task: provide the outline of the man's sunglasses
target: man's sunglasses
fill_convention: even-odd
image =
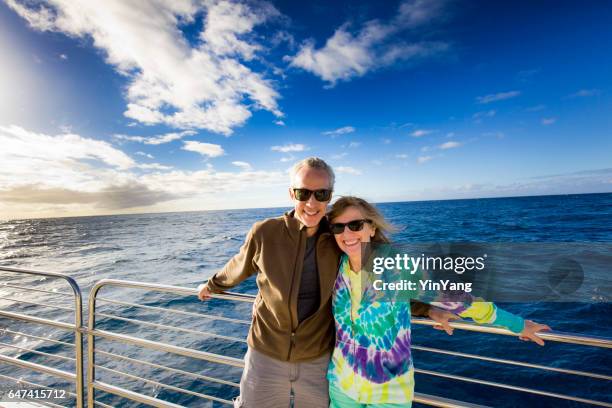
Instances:
[[[309,200],[312,194],[314,193],[315,199],[320,202],[325,202],[330,200],[332,195],[332,190],[326,189],[315,190],[311,190],[303,188],[293,188],[293,190],[295,197],[298,201],[305,201]]]
[[[362,230],[366,222],[371,224],[373,221],[366,219],[361,219],[359,220],[354,220],[347,223],[334,223],[330,225],[331,232],[335,235],[339,234],[344,233],[346,225],[352,231],[356,232]]]

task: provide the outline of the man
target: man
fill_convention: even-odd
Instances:
[[[291,170],[291,185],[289,193],[295,208],[281,217],[264,220],[254,224],[238,254],[233,258],[201,288],[198,297],[202,300],[210,298],[211,293],[218,293],[230,289],[256,273],[259,291],[254,304],[253,319],[247,339],[248,350],[245,356],[245,366],[240,384],[240,395],[235,403],[235,407],[254,408],[266,407],[271,408],[288,407],[292,395],[295,408],[328,407],[329,401],[326,373],[334,340],[333,317],[331,313],[331,299],[339,263],[340,253],[329,230],[325,216],[327,206],[331,199],[335,178],[332,168],[320,158],[311,157],[296,163]],[[423,304],[415,303],[412,308],[413,315],[427,315],[429,308]],[[449,313],[438,317],[448,325]]]

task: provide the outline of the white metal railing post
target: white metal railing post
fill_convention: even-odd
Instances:
[[[22,274],[33,276],[41,276],[65,280],[71,288],[74,299],[74,325],[60,324],[61,322],[15,313],[0,311],[0,315],[11,318],[66,329],[73,332],[75,341],[75,374],[73,379],[75,383],[76,393],[76,404],[77,408],[84,408],[84,402],[83,370],[82,311],[82,296],[80,288],[74,279],[67,275],[61,273],[37,271],[7,267],[0,267],[0,271]],[[30,368],[37,367],[39,372],[42,366],[37,365],[27,367]]]

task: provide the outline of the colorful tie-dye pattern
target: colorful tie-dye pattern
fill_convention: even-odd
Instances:
[[[350,272],[348,257],[344,255],[340,266],[333,297],[333,309],[336,331],[336,341],[327,376],[331,386],[335,387],[356,401],[366,404],[395,403],[407,403],[412,401],[414,390],[414,372],[411,355],[410,301],[377,301],[380,296],[370,285],[366,285],[356,319],[351,318],[351,305]],[[505,326],[516,332],[521,332],[523,325],[523,319],[497,308],[493,303],[480,301],[467,295],[464,302],[433,301],[428,303],[451,311],[463,317],[469,317],[480,323],[487,323]]]

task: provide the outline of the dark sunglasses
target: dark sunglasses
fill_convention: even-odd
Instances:
[[[339,234],[344,233],[346,225],[352,231],[356,232],[362,230],[366,222],[371,224],[373,221],[366,219],[361,219],[359,220],[354,220],[347,223],[334,223],[330,225],[331,232],[335,235]]]
[[[305,201],[309,200],[312,194],[314,193],[315,199],[320,202],[330,201],[332,194],[332,190],[326,189],[315,190],[311,190],[303,188],[293,188],[293,190],[295,197],[298,201]]]

